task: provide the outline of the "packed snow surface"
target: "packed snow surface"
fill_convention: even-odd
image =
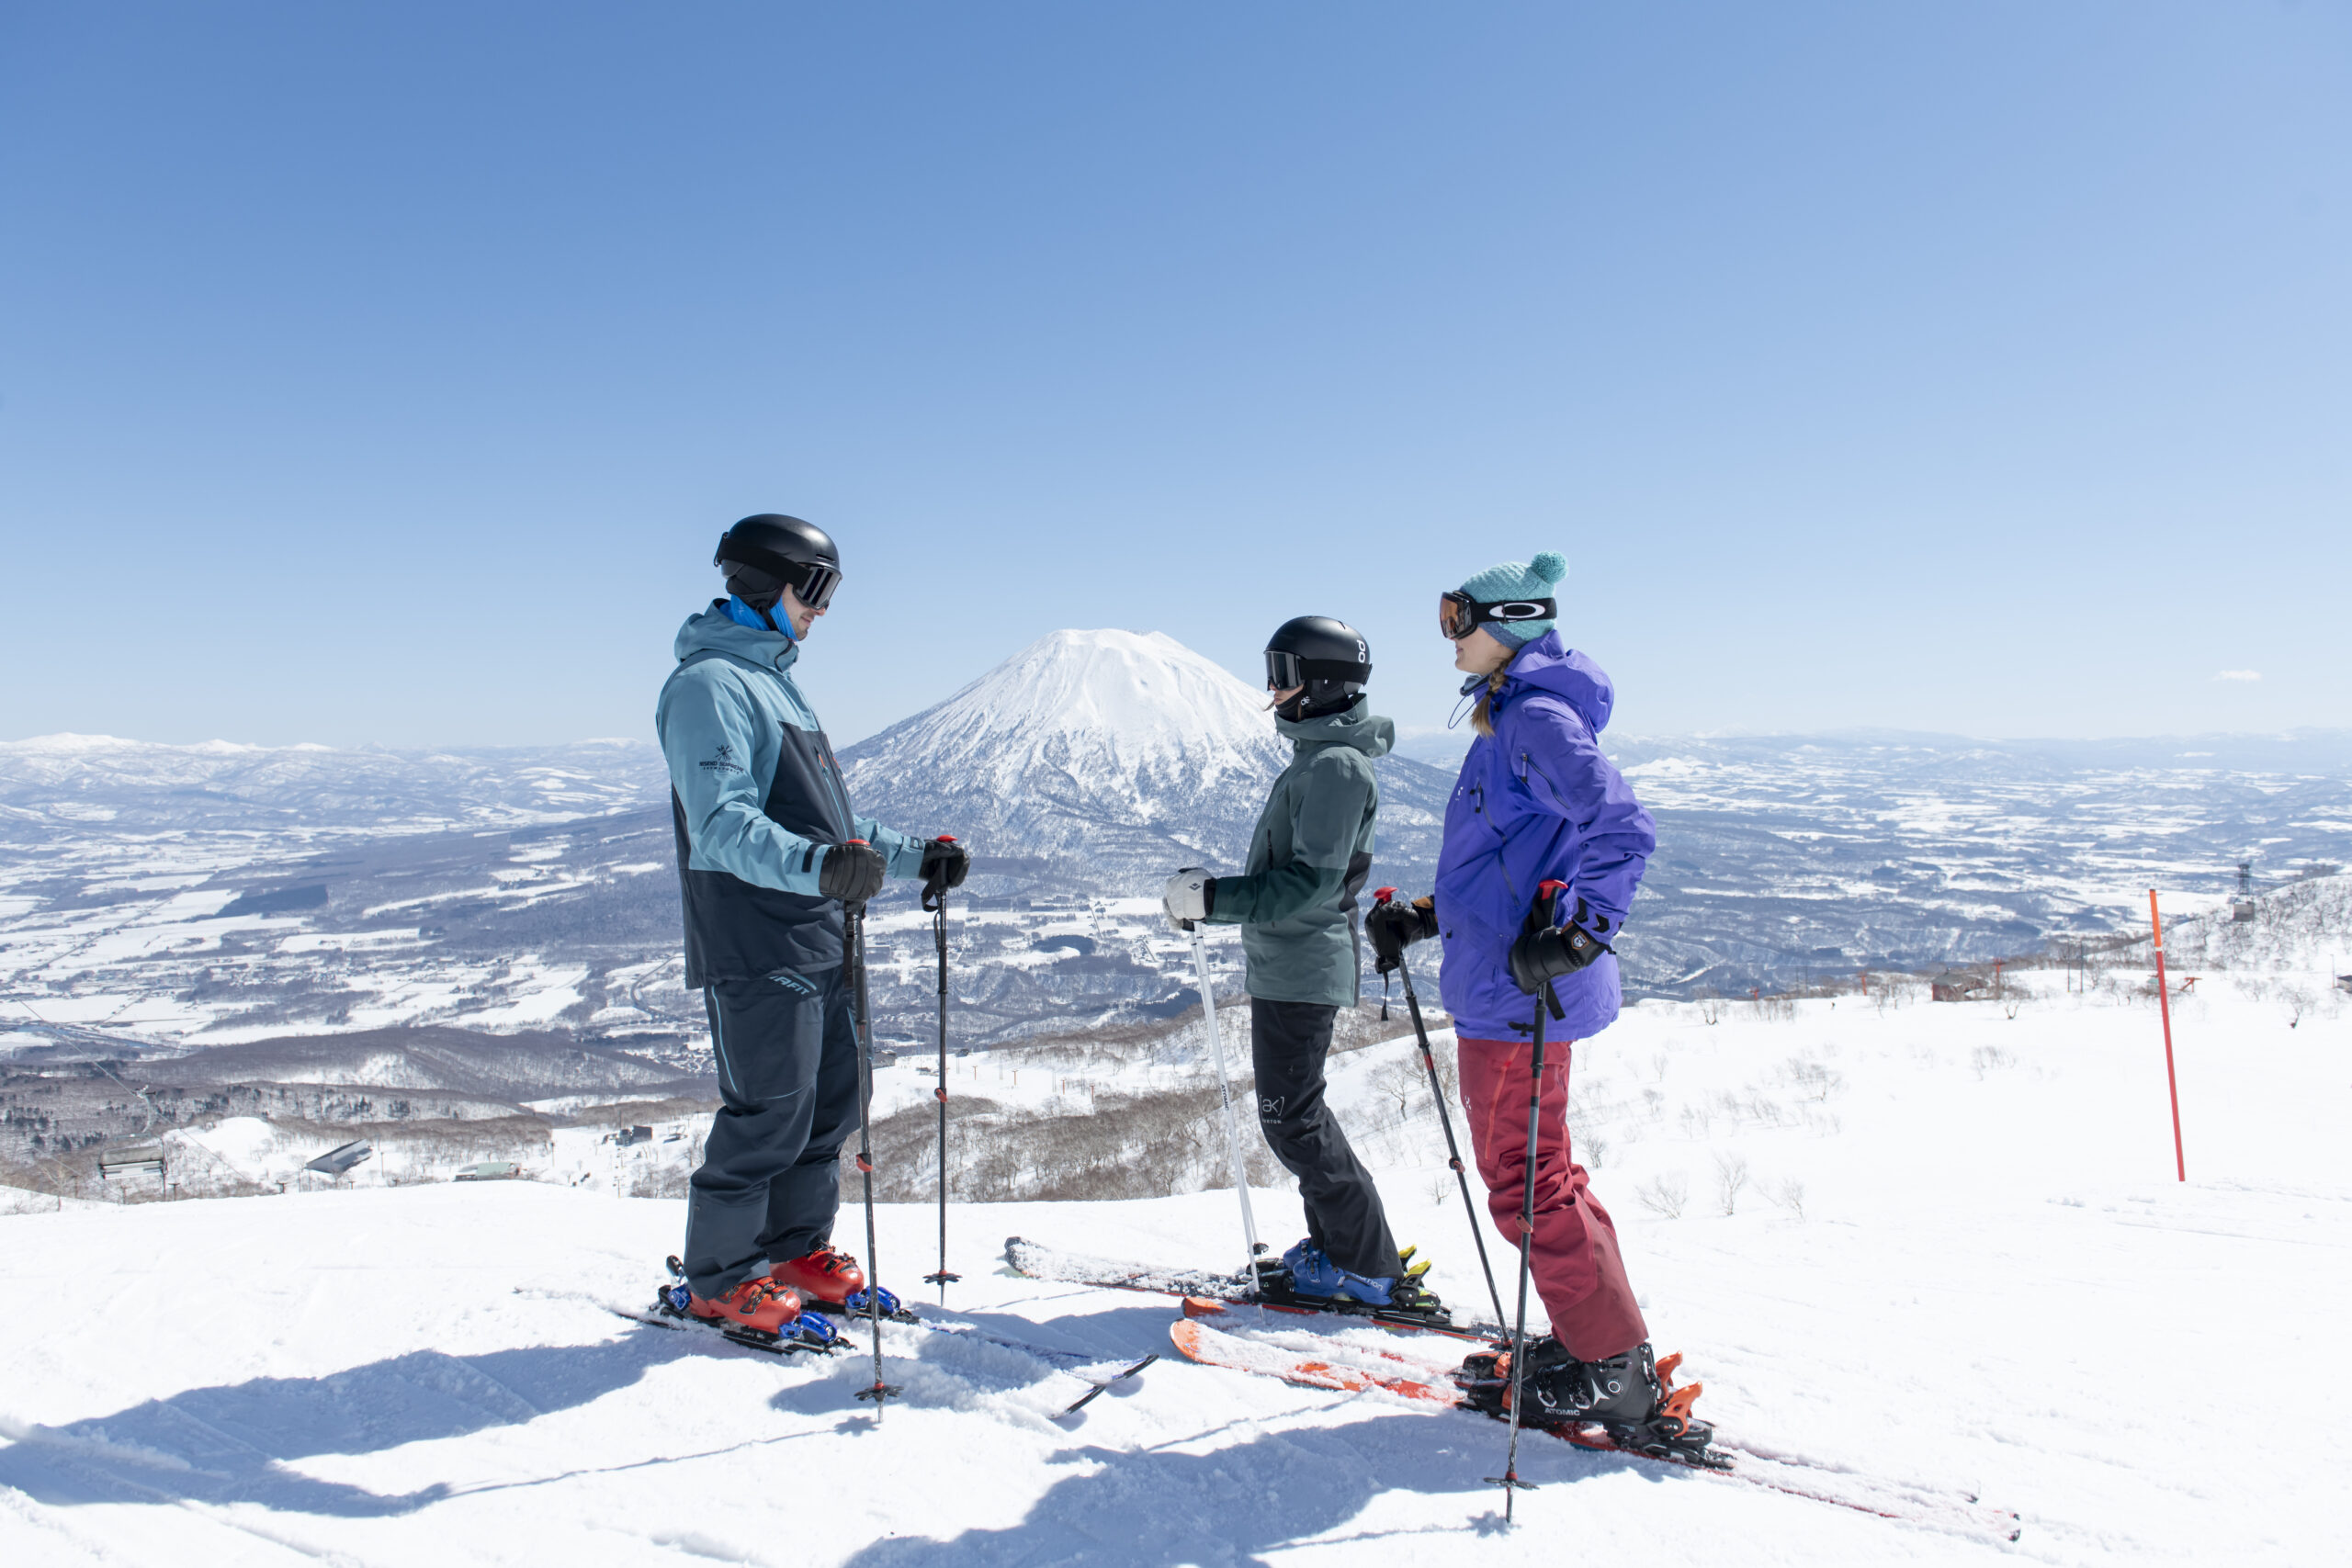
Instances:
[[[1046,1355],[909,1326],[885,1330],[889,1378],[905,1391],[881,1417],[854,1396],[873,1376],[864,1355],[804,1365],[629,1325],[605,1309],[645,1303],[679,1235],[680,1205],[516,1181],[28,1213],[0,1219],[0,1325],[14,1350],[0,1398],[0,1560],[14,1563],[959,1563],[1521,1562],[2337,1562],[2352,1550],[2342,1303],[2352,1277],[2352,1184],[2342,1164],[2352,1024],[2339,992],[2304,998],[2208,976],[2173,1015],[2190,1180],[2176,1182],[2162,1037],[2153,998],[2126,987],[2075,997],[2049,972],[1999,1001],[1928,1006],[1902,995],[1774,1004],[1645,1005],[1576,1052],[1576,1113],[1657,1342],[1708,1387],[1700,1410],[1748,1452],[1962,1496],[2018,1516],[2014,1545],[1530,1438],[1515,1529],[1498,1526],[1502,1428],[1476,1416],[1165,1359],[1067,1420],[1053,1414],[1109,1370],[1169,1344],[1172,1301],[1006,1277],[993,1258],[1008,1233],[1106,1257],[1230,1267],[1239,1248],[1230,1191],[1133,1202],[954,1207],[946,1309],[917,1280],[935,1264],[933,1210],[888,1207],[879,1215],[883,1272],[934,1320],[1062,1352]],[[1486,1292],[1405,1042],[1342,1057],[1332,1097],[1379,1175],[1400,1235],[1437,1256],[1436,1287],[1464,1309]],[[1436,1371],[1462,1347],[1359,1328],[1350,1335]],[[1302,1230],[1295,1193],[1258,1190],[1258,1223],[1280,1245]],[[1263,1337],[1296,1333],[1293,1318],[1238,1327]],[[865,1250],[854,1206],[842,1238]]]

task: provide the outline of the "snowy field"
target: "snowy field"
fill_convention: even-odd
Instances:
[[[2339,1346],[2352,1252],[2344,1127],[2352,1110],[2352,1003],[2317,976],[2206,976],[2175,1012],[2189,1182],[2177,1183],[2154,1001],[2127,987],[2077,998],[2049,971],[2002,1001],[1645,1005],[1577,1053],[1577,1111],[1658,1343],[1708,1387],[1700,1410],[1743,1449],[1984,1501],[2019,1517],[2014,1545],[1530,1438],[1515,1530],[1498,1529],[1502,1427],[1476,1417],[1165,1359],[1070,1419],[1051,1415],[1082,1390],[1070,1362],[908,1326],[888,1330],[891,1378],[907,1388],[880,1421],[853,1396],[871,1375],[863,1356],[804,1366],[625,1324],[598,1303],[641,1303],[678,1232],[680,1205],[525,1182],[39,1212],[0,1219],[0,1327],[15,1348],[0,1397],[0,1560],[11,1563],[1363,1563],[1368,1553],[1447,1562],[2340,1562],[2352,1556],[2352,1362]],[[1114,1364],[1169,1347],[1173,1302],[1008,1278],[993,1258],[1008,1233],[1105,1256],[1231,1265],[1239,1227],[1229,1190],[1132,1203],[966,1206],[953,1210],[949,1310],[929,1315]],[[1347,1056],[1334,1096],[1378,1168],[1401,1235],[1438,1256],[1437,1288],[1465,1309],[1485,1294],[1423,1095],[1414,1100],[1402,1042]],[[885,1276],[905,1291],[933,1264],[933,1212],[904,1207],[881,1215]],[[1260,1226],[1281,1245],[1301,1232],[1295,1195],[1259,1190]],[[1357,1330],[1432,1368],[1460,1347]]]

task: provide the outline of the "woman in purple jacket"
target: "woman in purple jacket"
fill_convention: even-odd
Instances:
[[[1668,1415],[1645,1323],[1623,1265],[1614,1227],[1572,1156],[1566,1118],[1571,1045],[1612,1022],[1622,1003],[1615,943],[1656,841],[1653,821],[1597,742],[1614,704],[1611,682],[1587,656],[1564,648],[1555,628],[1554,587],[1567,572],[1562,556],[1549,552],[1481,571],[1441,601],[1441,627],[1453,642],[1477,730],[1449,805],[1433,898],[1378,907],[1367,922],[1381,969],[1393,968],[1405,944],[1442,936],[1442,995],[1457,1030],[1462,1099],[1494,1222],[1516,1247],[1527,1165],[1527,1096],[1538,991],[1549,991],[1545,1064],[1541,1088],[1531,1272],[1553,1331],[1527,1347],[1528,1420],[1597,1422],[1644,1446],[1704,1447],[1707,1428],[1687,1421],[1686,1397]]]

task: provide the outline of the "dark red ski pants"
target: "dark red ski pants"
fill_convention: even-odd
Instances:
[[[1572,1157],[1566,1122],[1571,1042],[1547,1042],[1541,1094],[1531,1263],[1532,1280],[1557,1337],[1577,1359],[1596,1361],[1628,1350],[1647,1340],[1648,1331],[1625,1273],[1613,1223],[1588,1190],[1588,1174]],[[1462,1038],[1458,1043],[1460,1089],[1480,1174],[1487,1189],[1490,1213],[1514,1254],[1519,1242],[1525,1179],[1532,1043]]]

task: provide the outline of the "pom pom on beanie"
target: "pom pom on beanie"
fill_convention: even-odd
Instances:
[[[1460,591],[1479,604],[1496,604],[1517,600],[1537,600],[1555,597],[1555,585],[1566,577],[1569,566],[1565,557],[1556,552],[1544,550],[1527,562],[1506,561],[1473,576],[1462,583]],[[1482,623],[1483,629],[1508,646],[1518,648],[1553,630],[1556,621],[1548,619]]]

